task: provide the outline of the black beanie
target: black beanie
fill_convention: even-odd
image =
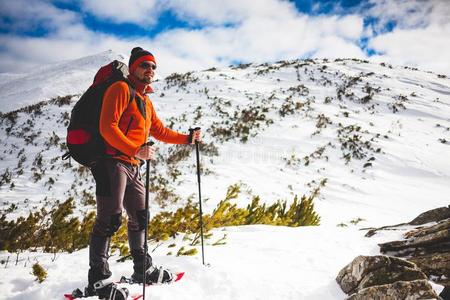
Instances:
[[[156,64],[155,58],[154,57],[150,52],[145,50],[140,47],[136,47],[132,49],[131,54],[129,61],[129,69],[130,73],[133,73],[141,62],[146,61],[151,61],[155,63]]]

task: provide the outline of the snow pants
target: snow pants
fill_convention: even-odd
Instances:
[[[89,253],[90,261],[89,280],[89,284],[92,284],[99,280],[105,279],[111,276],[107,260],[109,256],[109,245],[111,237],[121,226],[122,218],[122,211],[125,207],[128,217],[128,237],[131,253],[135,262],[141,262],[147,256],[147,263],[151,264],[151,258],[144,254],[144,231],[146,223],[145,198],[145,187],[140,174],[138,166],[112,158],[108,158],[100,162],[91,169],[96,185],[97,214],[90,238]],[[142,267],[142,263],[138,264]]]

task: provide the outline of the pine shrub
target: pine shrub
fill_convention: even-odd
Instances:
[[[235,204],[231,203],[231,201],[238,198],[240,193],[240,185],[236,184],[229,187],[224,199],[219,203],[212,213],[203,215],[203,225],[204,237],[207,239],[213,235],[209,232],[213,229],[222,227],[260,224],[295,227],[302,226],[319,225],[321,219],[314,210],[314,198],[318,193],[318,189],[310,196],[295,197],[291,205],[287,206],[287,201],[280,201],[268,206],[260,203],[260,197],[254,196],[251,203],[245,208],[240,208]],[[173,212],[162,212],[156,215],[149,221],[148,232],[149,241],[156,242],[165,241],[176,236],[181,233],[185,234],[184,242],[188,242],[192,246],[200,244],[200,229],[198,204],[189,201],[186,205]],[[112,240],[112,248],[120,250],[127,244],[127,234],[126,225],[122,226]],[[177,255],[187,255],[184,249],[177,252]],[[225,238],[218,240],[215,244],[219,245],[224,243]]]
[[[62,251],[70,252],[84,248],[88,245],[89,236],[95,219],[95,213],[92,212],[84,216],[81,221],[75,217],[69,217],[73,213],[74,205],[74,198],[68,198],[65,202],[61,203],[57,202],[52,209],[48,211],[44,208],[39,211],[30,213],[27,217],[20,217],[15,220],[8,221],[6,217],[6,213],[0,214],[0,250],[6,250],[10,252],[19,252],[24,250],[31,249],[35,250],[39,248],[46,252],[50,252],[55,254]]]
[[[193,256],[197,254],[198,252],[199,251],[195,248],[187,249],[187,250],[183,247],[181,247],[177,253],[176,257],[177,256]]]
[[[38,264],[40,263],[36,263],[32,265],[32,274],[37,277],[36,278],[35,280],[40,283],[42,283],[47,277],[47,273],[45,269],[40,265]]]
[[[41,249],[55,254],[62,251],[70,252],[84,248],[89,244],[89,235],[95,221],[95,212],[88,213],[81,219],[71,216],[75,207],[73,197],[62,203],[57,202],[53,208],[48,211],[44,208],[39,211],[30,214],[27,218],[21,217],[13,221],[8,221],[4,212],[0,217],[0,250],[19,253],[24,250],[31,249]],[[215,228],[256,224],[278,225],[295,227],[300,226],[318,225],[321,219],[314,210],[313,202],[319,188],[309,196],[295,197],[292,203],[288,206],[286,201],[278,201],[271,205],[261,204],[260,196],[253,196],[251,203],[245,208],[238,207],[233,201],[239,197],[241,185],[236,184],[229,187],[224,199],[220,201],[212,213],[203,215],[204,238],[209,239],[212,235],[211,230]],[[184,243],[188,243],[192,246],[198,245],[200,241],[200,229],[198,204],[189,200],[186,205],[172,212],[162,212],[156,215],[149,221],[148,230],[149,241],[158,242],[167,240],[176,236],[181,233],[185,234]],[[119,250],[121,257],[129,254],[126,222],[124,222],[112,239],[112,250]],[[194,249],[188,250],[181,250],[176,255],[195,255]],[[213,244],[218,245],[225,243],[225,236]]]

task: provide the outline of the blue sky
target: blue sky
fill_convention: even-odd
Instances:
[[[181,28],[185,28],[196,29],[201,28],[199,25],[191,24],[177,17],[172,11],[168,10],[158,16],[158,23],[150,28],[130,22],[120,23],[115,23],[108,20],[104,20],[97,18],[95,14],[89,13],[83,13],[83,20],[84,24],[93,30],[97,30],[114,35],[125,37],[133,36],[137,37],[142,35],[153,36],[170,29]],[[350,10],[362,6],[371,5],[366,1],[353,0],[351,1],[311,1],[291,1],[295,6],[298,11],[309,15],[332,14],[337,6],[342,7],[343,11],[338,13],[341,15],[347,14]],[[54,5],[61,9],[66,9],[82,13],[82,7],[80,2],[74,2],[68,3],[55,1]],[[46,32],[41,30],[30,34],[42,35]]]
[[[31,65],[38,65],[95,54],[109,49],[127,55],[132,47],[139,45],[153,52],[162,66],[163,73],[220,66],[238,62],[267,62],[289,59],[312,57],[324,58],[352,57],[412,66],[443,73],[449,73],[450,51],[441,50],[450,47],[450,1],[442,0],[369,0],[365,1],[345,0],[340,1],[230,0],[130,0],[126,1],[106,0],[81,0],[77,1],[59,0],[0,0],[0,72],[22,72]]]

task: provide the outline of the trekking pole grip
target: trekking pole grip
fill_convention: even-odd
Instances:
[[[191,145],[193,137],[195,131],[201,130],[201,128],[200,127],[197,127],[193,128],[189,128],[189,142]],[[196,139],[195,144],[198,144],[198,142]]]

